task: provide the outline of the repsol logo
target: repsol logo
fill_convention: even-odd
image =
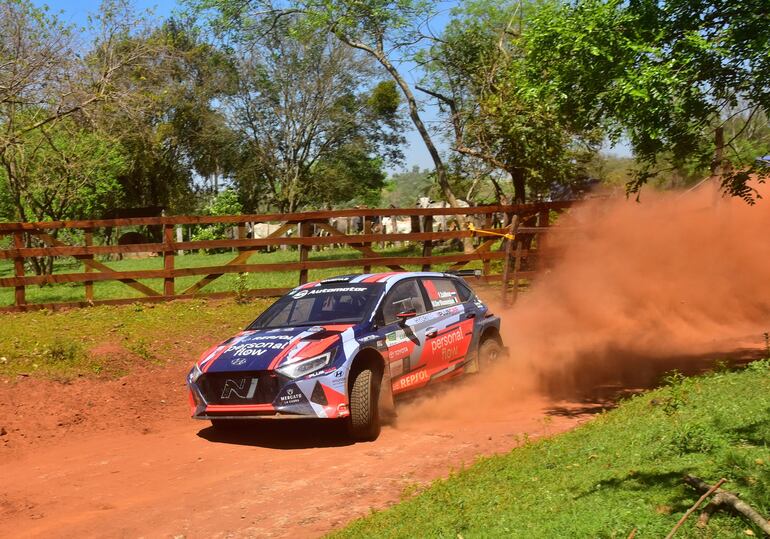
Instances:
[[[433,351],[436,351],[447,346],[450,346],[459,342],[463,341],[463,332],[461,328],[457,328],[451,332],[436,338],[431,341],[431,347]]]
[[[423,369],[417,372],[407,375],[400,379],[398,383],[394,385],[395,390],[396,389],[409,387],[420,382],[426,381],[428,377],[427,371]]]

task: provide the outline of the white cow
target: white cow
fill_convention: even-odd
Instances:
[[[438,215],[433,217],[433,231],[446,231],[449,223],[456,220],[455,216]],[[451,206],[448,202],[444,201],[437,202],[431,201],[429,197],[420,197],[418,200],[417,207],[422,208],[451,208]],[[470,204],[466,201],[459,199],[457,201],[459,207],[470,207]]]
[[[394,223],[392,217],[383,217],[381,221],[383,229],[383,233],[389,234],[398,233],[408,233],[412,232],[411,227],[411,219],[408,217],[400,218],[396,218]]]

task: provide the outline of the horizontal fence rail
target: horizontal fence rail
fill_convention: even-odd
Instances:
[[[572,202],[458,208],[368,208],[283,214],[265,214],[222,216],[174,216],[26,223],[0,223],[0,262],[0,275],[0,289],[14,289],[13,305],[0,306],[0,312],[101,304],[113,304],[234,295],[236,291],[210,292],[203,289],[224,275],[275,272],[297,272],[296,285],[308,282],[308,271],[338,268],[355,268],[365,273],[377,266],[400,272],[406,266],[417,266],[426,271],[437,265],[450,265],[450,269],[459,269],[473,262],[481,261],[482,281],[503,283],[504,295],[512,278],[514,294],[518,280],[532,278],[543,244],[543,233],[549,228],[551,213],[564,211]],[[27,302],[27,286],[64,285],[83,282],[83,300],[58,302]],[[178,268],[175,260],[187,251],[231,250],[235,257],[223,264]],[[162,256],[162,268],[121,270],[108,266],[114,257],[133,256],[139,253]],[[94,298],[94,282],[118,281],[140,293],[140,297]],[[193,228],[217,225],[227,230],[228,238],[201,240],[183,239]],[[311,250],[343,246],[359,252],[358,256],[312,260]],[[269,249],[297,250],[296,261],[259,263],[260,253]],[[377,252],[376,248],[392,243],[418,246],[419,254],[406,255]],[[288,287],[263,287],[237,291],[248,296],[276,296],[288,291]],[[73,257],[83,271],[52,271],[54,260]],[[465,252],[433,253],[434,247],[447,240],[465,244]],[[118,231],[139,228],[148,232],[144,235],[134,231],[132,243],[117,243]],[[202,277],[192,284],[179,289],[178,278]],[[156,289],[139,280],[162,279],[162,289]],[[492,267],[493,260],[502,264],[502,272],[496,273]],[[136,238],[147,240],[138,244]]]

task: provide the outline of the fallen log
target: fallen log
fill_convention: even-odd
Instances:
[[[716,491],[727,479],[723,478],[714,486],[710,486],[695,503],[688,510],[681,518],[669,533],[665,539],[671,539],[679,528],[694,511],[699,507],[702,502]],[[684,481],[687,481],[688,476],[686,476]]]
[[[707,523],[709,515],[719,508],[726,506],[732,509],[757,526],[770,538],[770,523],[761,515],[748,504],[742,500],[734,493],[718,488],[714,489],[715,494],[711,501],[704,510],[703,514],[699,520],[700,525]],[[713,488],[701,479],[687,474],[684,479],[685,482],[700,492],[707,492]]]

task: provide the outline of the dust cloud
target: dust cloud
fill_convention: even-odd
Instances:
[[[656,386],[664,373],[675,369],[688,374],[714,367],[718,360],[737,362],[761,357],[765,351],[764,332],[770,331],[770,208],[766,199],[751,207],[739,199],[720,198],[709,185],[688,193],[643,192],[640,202],[627,199],[595,199],[584,202],[559,219],[557,229],[546,238],[551,270],[537,279],[531,290],[521,294],[513,307],[493,309],[502,317],[502,338],[510,350],[510,359],[460,385],[406,407],[405,419],[504,415],[528,401],[557,403],[561,401],[595,403],[613,399],[624,392]]]

